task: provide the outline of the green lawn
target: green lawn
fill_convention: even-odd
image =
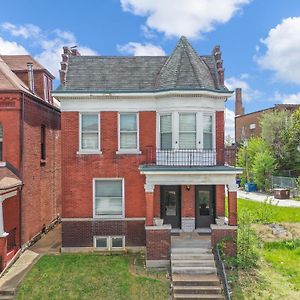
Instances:
[[[300,208],[288,207],[281,207],[272,205],[272,206],[264,203],[243,199],[238,198],[238,214],[240,214],[243,210],[247,210],[252,212],[259,217],[260,216],[270,218],[268,223],[289,222],[300,222]],[[226,202],[226,214],[228,214],[227,201]]]
[[[102,255],[101,254],[75,254],[47,255],[42,257],[28,274],[18,290],[17,297],[18,300],[28,299],[35,300],[60,299],[64,300],[73,299],[113,299],[117,300],[122,299],[152,299],[167,299],[169,291],[169,283],[166,277],[166,272],[147,273],[141,265],[134,267],[132,263],[134,256],[124,255]],[[141,261],[140,256],[136,261]]]

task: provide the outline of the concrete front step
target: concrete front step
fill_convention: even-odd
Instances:
[[[15,294],[15,289],[0,289],[0,296],[5,295],[9,295],[14,296]]]
[[[184,254],[210,254],[212,253],[212,249],[210,248],[173,248],[172,246],[171,250],[171,254],[181,253]]]
[[[4,294],[0,295],[0,300],[13,300],[14,298],[14,296],[12,295],[2,295]]]
[[[224,296],[221,294],[206,294],[208,295],[202,294],[176,294],[178,293],[174,294],[174,299],[195,300],[194,299],[210,300],[214,299],[215,300],[220,300],[220,299],[224,300]]]
[[[172,254],[171,255],[171,259],[174,260],[214,260],[214,255],[211,253],[202,254],[190,253],[174,253]]]
[[[215,267],[205,267],[203,266],[199,267],[190,266],[178,267],[172,266],[172,274],[188,274],[192,275],[197,274],[217,274],[217,271]]]
[[[194,267],[215,267],[215,261],[213,260],[177,260],[172,259],[171,263],[172,267]]]
[[[173,287],[173,289],[174,293],[179,294],[221,294],[221,287],[219,286],[179,286],[177,285]]]
[[[174,274],[172,277],[173,286],[220,286],[220,282],[218,276],[216,275],[194,275],[178,274]]]

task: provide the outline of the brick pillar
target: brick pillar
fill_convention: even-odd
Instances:
[[[0,237],[0,252],[1,266],[0,264],[1,271],[5,268],[6,264],[7,250],[7,235],[5,235]]]
[[[146,191],[145,196],[146,194],[146,226],[151,226],[153,225],[154,211],[154,193],[153,191],[151,192]]]
[[[216,126],[216,161],[217,165],[224,165],[224,128],[225,124],[224,115],[224,111],[217,111],[216,114],[216,122],[215,120]]]
[[[216,185],[216,213],[217,217],[224,217],[225,215],[225,186],[223,185]]]
[[[235,191],[229,191],[228,194],[228,212],[229,222],[228,222],[230,226],[236,226],[237,224],[237,192]]]

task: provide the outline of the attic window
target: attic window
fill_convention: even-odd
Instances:
[[[29,62],[30,63],[27,63],[28,79],[29,87],[33,94],[35,92],[34,79],[33,68],[33,64]]]

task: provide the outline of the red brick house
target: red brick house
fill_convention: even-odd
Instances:
[[[64,49],[61,66],[61,85],[53,94],[61,101],[62,123],[62,251],[146,249],[148,266],[168,265],[170,254],[170,232],[184,232],[201,231],[211,227],[213,243],[225,236],[236,236],[237,214],[235,175],[242,171],[224,164],[224,102],[232,94],[224,85],[224,71],[219,47],[214,48],[212,55],[199,56],[183,36],[171,55],[154,57],[82,56],[75,50]],[[229,225],[215,226],[215,218],[225,217],[225,186],[229,187]]]
[[[60,109],[54,105],[51,93],[53,76],[48,71],[29,55],[0,55],[0,62],[0,246],[1,268],[3,268],[21,246],[24,245],[60,214],[61,207],[60,146]]]

